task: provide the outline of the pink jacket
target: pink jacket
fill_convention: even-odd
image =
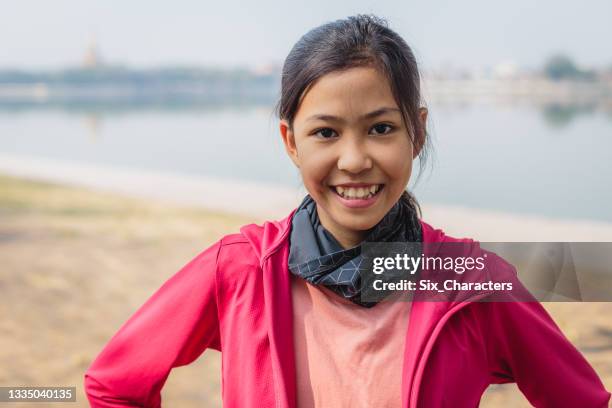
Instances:
[[[289,233],[294,209],[286,219],[266,223],[262,226],[251,224],[241,228],[241,233],[228,235],[202,252],[167,281],[115,334],[85,373],[85,390],[92,407],[161,407],[161,390],[172,368],[191,363],[209,347],[222,352],[222,398],[224,407],[264,407],[285,408],[294,407],[296,399],[295,370],[292,330],[292,305],[288,267]],[[481,294],[462,302],[414,302],[411,311],[404,352],[402,406],[407,408],[426,407],[476,407],[488,384],[514,382],[535,407],[606,407],[610,397],[594,370],[563,334],[538,302],[514,302],[490,303],[470,301],[487,294]],[[422,222],[424,242],[459,241]]]

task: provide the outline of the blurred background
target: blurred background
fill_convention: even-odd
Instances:
[[[496,241],[612,241],[612,54],[610,50],[612,2],[591,0],[569,5],[551,0],[498,3],[478,0],[460,2],[318,1],[290,5],[279,1],[209,3],[184,0],[172,2],[67,1],[37,2],[26,0],[12,3],[0,16],[0,330],[0,385],[77,385],[77,406],[88,406],[82,391],[82,375],[100,349],[127,318],[175,271],[222,235],[246,223],[284,217],[305,195],[298,173],[284,152],[273,108],[278,99],[282,62],[294,43],[309,29],[328,21],[358,13],[373,13],[384,18],[411,46],[421,67],[423,100],[429,111],[428,129],[435,149],[418,181],[414,175],[410,186],[423,206],[423,219],[453,235]],[[551,304],[546,306],[569,338],[582,350],[610,389],[612,385],[612,322],[609,304]],[[220,406],[220,360],[217,352],[208,351],[196,363],[173,371],[163,392],[168,406]],[[514,386],[490,387],[482,406],[529,406]]]

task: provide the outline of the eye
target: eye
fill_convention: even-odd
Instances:
[[[322,128],[317,130],[312,134],[317,135],[318,135],[324,139],[328,139],[332,137],[335,133],[335,131],[333,129],[329,128]]]
[[[386,134],[392,131],[395,128],[391,125],[383,123],[380,123],[375,125],[370,129],[376,131],[375,134]]]

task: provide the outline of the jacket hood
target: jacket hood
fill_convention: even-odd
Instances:
[[[278,220],[265,221],[261,226],[254,223],[245,225],[240,228],[240,232],[249,242],[254,252],[257,256],[261,263],[282,244],[285,239],[288,239],[291,228],[291,222],[294,214],[297,210],[297,207],[292,210],[288,216],[282,219]]]

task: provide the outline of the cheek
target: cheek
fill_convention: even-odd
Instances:
[[[315,151],[307,148],[311,146],[303,146],[300,157],[300,171],[305,184],[308,186],[316,188],[318,184],[325,183],[331,172],[335,163],[334,159],[320,150]]]
[[[379,155],[378,160],[382,169],[387,175],[389,177],[397,181],[406,181],[410,176],[412,165],[412,150],[410,145],[402,144],[400,145],[390,146],[390,148],[384,150],[384,154]]]

